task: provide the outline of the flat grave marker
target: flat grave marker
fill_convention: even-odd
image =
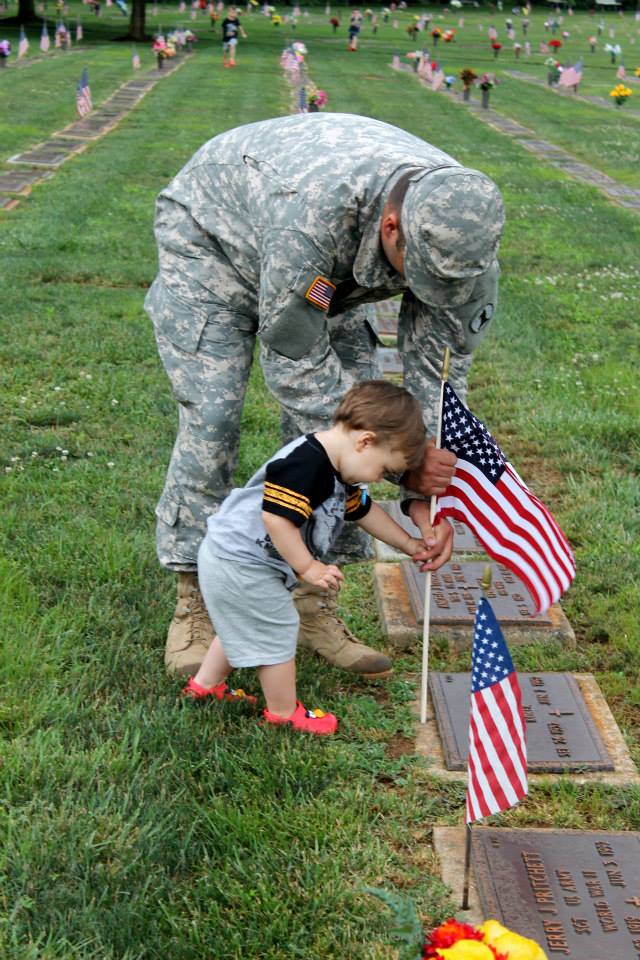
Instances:
[[[614,766],[577,681],[569,673],[518,673],[526,725],[528,771],[562,773],[573,771],[613,770]],[[430,691],[447,769],[466,771],[468,758],[469,724],[470,673],[456,673],[430,672],[429,677]]]
[[[521,829],[474,827],[472,831],[472,860],[477,890],[485,917],[494,917],[506,926],[537,941],[550,957],[565,957],[569,960],[637,960],[640,956],[640,833],[549,829]]]

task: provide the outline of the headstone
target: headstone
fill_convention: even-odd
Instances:
[[[448,563],[432,574],[431,623],[460,624],[473,624],[477,605],[482,591],[482,579],[486,564],[479,562]],[[533,617],[533,604],[526,589],[520,580],[503,565],[492,562],[492,579],[490,588],[483,591],[492,604],[495,614],[501,625],[518,624],[525,622],[529,626],[550,625],[550,618],[548,612]],[[417,622],[421,623],[424,619],[425,575],[409,559],[401,564]]]
[[[477,889],[485,917],[496,918],[507,927],[538,942],[550,958],[562,957],[568,960],[636,960],[640,955],[640,833],[549,829],[518,829],[474,827],[472,831],[472,859]]]
[[[459,521],[451,521],[454,531],[454,554],[480,554],[484,553],[482,546],[469,529]],[[388,501],[378,501],[381,507],[412,537],[421,537],[420,531],[410,518],[402,512],[399,500],[390,500]],[[376,552],[379,560],[402,560],[407,559],[406,555],[397,551],[380,541],[376,541]]]
[[[384,378],[396,381],[401,381],[403,377],[403,367],[401,358],[397,349],[388,347],[378,347],[377,351],[378,363]]]
[[[398,319],[400,304],[398,300],[388,300],[379,302],[375,304],[375,320],[376,330],[379,335],[389,337],[397,335],[398,325]]]
[[[570,673],[518,673],[526,728],[528,771],[533,772],[565,773],[572,771],[613,770],[614,766],[577,682]],[[429,676],[430,691],[442,744],[447,770],[467,770],[469,734],[469,709],[470,673],[431,672]]]
[[[22,153],[11,157],[8,162],[17,164],[24,163],[34,166],[57,167],[69,157],[79,150],[82,144],[77,141],[66,140],[50,140]]]

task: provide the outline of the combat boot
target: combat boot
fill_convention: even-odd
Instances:
[[[169,674],[193,675],[197,672],[214,637],[215,633],[199,588],[197,573],[178,573],[177,598],[177,606],[168,633],[165,651],[165,664]]]
[[[366,679],[381,679],[390,676],[392,672],[392,663],[385,655],[360,643],[337,614],[337,601],[335,591],[329,591],[306,584],[302,584],[293,590],[293,599],[300,618],[298,641],[299,647],[313,651],[326,660],[330,664],[359,675]]]

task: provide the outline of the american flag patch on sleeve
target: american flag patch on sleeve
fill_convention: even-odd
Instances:
[[[305,298],[315,306],[322,310],[327,310],[337,287],[326,278],[318,275],[313,281],[305,294]]]

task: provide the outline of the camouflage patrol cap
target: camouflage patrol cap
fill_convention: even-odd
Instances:
[[[496,257],[505,219],[503,202],[499,190],[490,178],[477,170],[456,166],[447,166],[431,171],[421,171],[411,178],[402,206],[401,223],[406,242],[404,273],[410,288],[420,301],[440,306],[453,307],[467,303],[478,289],[478,278],[487,273],[487,286],[497,282]]]

